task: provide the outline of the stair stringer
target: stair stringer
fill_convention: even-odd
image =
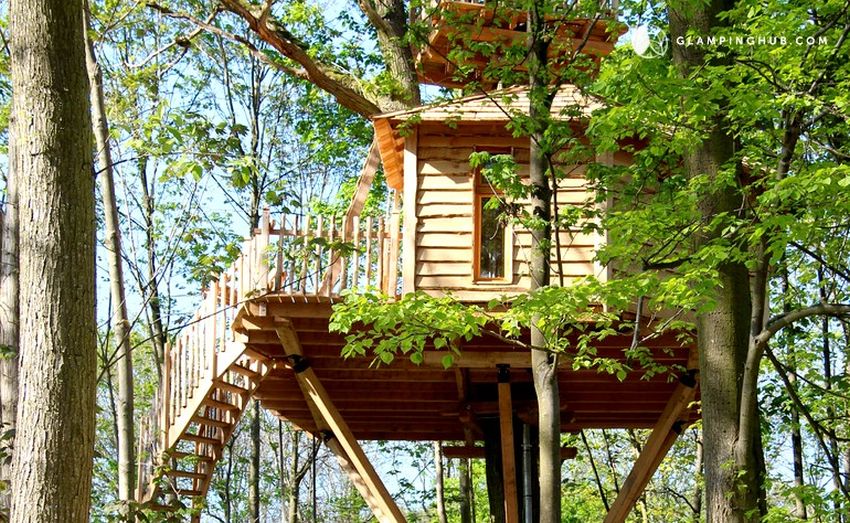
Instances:
[[[160,428],[161,448],[165,449],[155,461],[156,471],[149,485],[143,486],[144,493],[140,500],[146,506],[169,511],[177,507],[174,501],[188,498],[195,507],[205,498],[217,463],[221,459],[223,446],[227,444],[258,386],[275,365],[243,343],[234,341],[227,343],[226,350],[218,354],[217,367],[223,370],[210,373],[188,392],[185,405],[180,407],[180,413],[170,425]],[[161,497],[170,497],[171,503],[161,503]]]

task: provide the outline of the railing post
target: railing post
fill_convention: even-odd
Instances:
[[[268,290],[269,286],[269,275],[270,269],[268,259],[268,247],[270,243],[270,230],[271,224],[269,207],[265,207],[263,211],[261,226],[261,240],[259,248],[258,257],[259,264],[258,271],[258,275],[260,279],[260,288],[264,291]]]
[[[319,285],[323,286],[320,282],[321,280],[325,280],[325,294],[329,299],[333,294],[333,288],[335,284],[334,277],[334,271],[336,264],[335,259],[339,259],[341,262],[341,252],[330,248],[328,254],[328,262],[326,278],[320,278]],[[342,225],[342,230],[340,230],[339,234],[336,231],[336,217],[331,215],[330,224],[328,228],[328,244],[333,243],[335,235],[338,235],[344,240],[344,222]],[[321,289],[317,289],[317,293],[321,293]]]
[[[171,423],[170,414],[172,402],[172,384],[171,371],[172,373],[171,354],[172,350],[170,342],[165,345],[163,380],[163,389],[164,393],[161,397],[160,401],[161,417],[161,422],[160,427],[164,427],[164,436],[166,445],[168,438],[168,431]]]
[[[387,295],[394,296],[397,294],[398,280],[398,265],[400,250],[400,229],[401,225],[400,216],[400,197],[397,190],[394,194],[392,215],[391,216],[391,228],[390,249],[387,272],[389,275],[389,285],[385,292]],[[415,253],[408,253],[412,256]]]
[[[379,287],[381,291],[385,293],[387,292],[386,275],[384,258],[386,250],[385,245],[385,222],[384,217],[379,217],[378,224],[377,239],[376,237],[377,245],[376,267],[377,269],[377,287]]]
[[[323,251],[320,240],[316,245],[316,264],[315,285],[314,294],[318,294],[320,291],[322,275],[322,253]],[[317,218],[316,232],[315,236],[319,239],[323,238],[324,218],[321,214]]]
[[[282,283],[281,281],[284,273],[283,270],[283,242],[286,225],[286,215],[281,213],[280,222],[278,225],[278,242],[276,252],[275,272],[273,290],[278,291],[282,290]]]
[[[302,295],[306,293],[309,265],[310,252],[309,251],[310,221],[309,215],[304,217],[303,226],[303,232],[304,236],[303,245],[303,257],[302,270],[300,276],[300,287]]]
[[[372,239],[374,231],[372,230],[373,224],[372,217],[368,216],[366,219],[365,233],[366,231],[365,256],[365,272],[364,276],[365,280],[365,287],[367,287],[371,284],[372,268]]]
[[[359,247],[360,249],[360,220],[359,216],[355,216],[352,218],[353,226],[353,235],[352,242],[354,246],[354,250],[352,252],[352,281],[351,288],[357,289],[359,284],[360,260]],[[344,284],[340,289],[341,291],[344,287]]]

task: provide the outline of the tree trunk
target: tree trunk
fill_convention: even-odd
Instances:
[[[436,441],[433,443],[435,464],[435,480],[436,502],[437,517],[439,523],[447,523],[447,518],[444,494],[444,479],[443,464],[441,446],[441,442]]]
[[[159,371],[161,373],[164,360],[166,341],[166,334],[163,323],[162,316],[161,298],[159,292],[159,276],[157,272],[157,262],[154,215],[156,207],[155,185],[148,183],[147,168],[148,163],[147,157],[139,158],[138,168],[143,199],[143,211],[145,226],[145,244],[147,261],[148,277],[147,288],[143,290],[147,296],[149,319],[149,329],[151,333],[154,350]]]
[[[695,477],[694,486],[691,503],[693,511],[693,523],[699,523],[701,519],[703,500],[704,474],[703,469],[704,454],[703,447],[703,431],[699,429],[696,436]]]
[[[84,523],[89,516],[95,429],[96,355],[95,288],[95,235],[94,186],[91,168],[91,127],[83,34],[83,12],[81,0],[16,0],[10,4],[11,41],[14,128],[14,148],[10,153],[10,163],[18,182],[20,247],[20,382],[23,401],[19,402],[17,435],[13,461],[12,523],[39,522]]]
[[[498,420],[487,419],[479,421],[484,437],[485,461],[485,468],[488,501],[490,512],[489,523],[505,523],[505,507],[504,486],[502,468],[501,440]]]
[[[5,487],[0,493],[0,513],[8,516],[11,503],[11,460],[16,424],[18,389],[18,330],[19,326],[18,303],[18,211],[16,191],[16,173],[11,169],[6,182],[7,199],[5,210],[0,212],[0,353],[0,431],[0,481]],[[9,147],[14,151],[14,144]]]
[[[530,118],[534,126],[530,139],[529,179],[531,186],[531,210],[533,217],[540,225],[531,229],[532,247],[529,257],[530,291],[550,285],[551,202],[552,192],[549,182],[547,152],[545,148],[547,123],[550,118],[552,99],[548,91],[549,78],[547,67],[548,41],[545,34],[545,25],[542,2],[534,1],[529,12],[529,60]],[[539,475],[540,523],[557,523],[561,521],[560,403],[557,370],[557,356],[541,350],[532,350],[532,372],[538,406],[539,428]],[[544,334],[537,326],[537,320],[532,319],[530,342],[534,347],[543,347],[547,344]]]
[[[260,416],[260,407],[259,402],[255,400],[253,403],[253,414],[250,427],[251,445],[251,453],[248,472],[248,485],[249,489],[248,494],[249,522],[254,523],[260,522]]]
[[[298,508],[300,488],[299,467],[300,431],[290,431],[291,453],[291,464],[289,473],[290,477],[289,488],[287,494],[288,518],[288,523],[298,523]],[[281,425],[279,420],[279,429]]]
[[[742,263],[730,262],[718,268],[719,284],[710,298],[716,305],[713,311],[697,316],[697,331],[700,365],[705,469],[707,522],[726,523],[745,522],[759,512],[759,482],[757,450],[759,446],[757,412],[754,404],[744,406],[751,419],[742,417],[742,381],[748,353],[752,309],[748,271]],[[724,164],[732,158],[734,143],[722,117],[716,117],[705,139],[684,156],[685,169],[690,176],[705,175],[715,182]],[[678,2],[670,5],[670,34],[673,42],[690,31],[708,34],[719,25],[718,13],[730,7],[728,2],[714,0],[705,4]],[[741,192],[734,186],[722,186],[703,191],[696,204],[705,224],[720,213],[736,214],[741,202]],[[673,58],[683,77],[704,64],[704,56],[699,48],[673,44]],[[696,240],[698,246],[710,241],[719,235],[721,231],[709,231]],[[740,434],[739,423],[743,418],[750,429]]]
[[[472,489],[470,474],[471,475],[470,459],[460,459],[458,468],[459,478],[460,502],[459,500],[460,523],[473,523],[472,510],[472,499],[471,495]]]
[[[120,500],[126,503],[133,499],[135,469],[133,368],[130,344],[130,326],[126,304],[119,219],[114,183],[113,165],[109,140],[109,130],[105,104],[101,70],[96,58],[94,44],[88,36],[90,22],[86,13],[86,58],[90,88],[90,98],[92,106],[92,120],[98,163],[98,182],[100,186],[104,213],[105,234],[104,243],[109,271],[112,308],[111,313],[115,356],[106,360],[107,365],[114,362],[117,367],[117,392],[116,413],[118,460],[118,495]]]
[[[791,436],[793,463],[793,467],[794,485],[797,490],[794,495],[795,501],[795,516],[803,520],[808,519],[807,510],[803,496],[800,490],[805,485],[803,462],[803,455],[802,438],[800,426],[800,417],[796,407],[791,405]],[[795,368],[789,366],[789,381],[794,387],[796,384],[796,375]]]

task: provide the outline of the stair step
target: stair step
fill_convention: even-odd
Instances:
[[[242,395],[248,394],[249,390],[234,384],[223,381],[217,381],[213,383],[216,388],[237,394]]]
[[[192,417],[192,421],[196,422],[203,425],[219,427],[220,428],[227,428],[231,427],[231,423],[221,420],[210,418],[200,415],[196,415]]]
[[[188,489],[177,489],[176,491],[178,495],[184,496],[197,497],[202,495],[201,491]]]
[[[198,455],[193,453],[178,451],[172,451],[168,454],[173,458],[178,460],[188,458],[194,458],[195,461],[204,462],[211,462],[215,460],[209,456]]]
[[[223,410],[230,411],[234,411],[239,410],[239,407],[229,403],[223,402],[208,397],[203,400],[203,404],[207,406]]]
[[[212,438],[191,433],[184,433],[181,439],[184,439],[200,443],[204,443],[212,445],[217,445],[219,446],[223,443],[218,439]]]
[[[191,478],[201,480],[206,478],[205,474],[192,471],[176,470],[170,470],[167,472],[169,476]]]
[[[256,380],[260,375],[256,372],[240,365],[232,365],[229,370],[236,372],[245,376],[252,380]]]
[[[249,347],[246,347],[243,353],[246,356],[258,361],[263,362],[267,361],[269,358],[265,355]]]

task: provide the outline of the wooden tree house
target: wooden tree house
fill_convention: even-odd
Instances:
[[[477,150],[512,153],[521,173],[527,169],[529,139],[512,137],[505,127],[511,112],[529,106],[523,88],[508,89],[374,117],[376,139],[365,164],[359,187],[347,215],[338,218],[274,216],[265,211],[260,228],[245,242],[240,258],[204,291],[202,306],[167,351],[162,383],[141,433],[138,499],[158,507],[169,492],[188,501],[206,496],[216,463],[250,399],[326,443],[380,522],[406,521],[359,445],[366,440],[435,440],[459,442],[444,449],[447,457],[490,457],[501,461],[507,522],[519,521],[519,476],[515,444],[525,425],[536,424],[536,403],[530,371],[530,354],[488,336],[462,343],[462,354],[448,370],[442,367],[443,352],[429,347],[420,366],[400,359],[376,368],[371,357],[341,359],[344,337],[329,331],[329,317],[342,292],[376,288],[393,297],[419,290],[438,297],[450,293],[463,302],[484,302],[501,295],[525,292],[528,287],[529,232],[499,224],[483,204],[495,191],[469,166],[468,155]],[[696,350],[670,333],[647,342],[657,362],[687,370],[677,382],[660,375],[647,381],[637,369],[623,380],[592,370],[574,370],[566,364],[559,373],[563,431],[597,428],[652,428],[651,435],[605,521],[623,521],[681,429],[698,417],[690,405],[696,396]],[[605,237],[564,230],[553,258],[553,281],[567,284],[582,276],[609,277],[608,269],[593,262],[594,253]],[[380,160],[396,198],[393,213],[383,218],[359,218],[366,192]],[[581,127],[598,104],[567,85],[557,95],[552,113]],[[592,197],[579,165],[557,194],[562,205],[579,204]],[[596,346],[599,355],[624,360],[623,350],[631,345],[631,333],[607,337]],[[478,444],[495,430],[502,448],[483,447]],[[625,153],[596,159],[601,162],[629,162]],[[337,241],[356,248],[332,250]],[[450,2],[451,8],[468,9],[469,4]],[[575,454],[575,449],[563,449],[565,458]]]

